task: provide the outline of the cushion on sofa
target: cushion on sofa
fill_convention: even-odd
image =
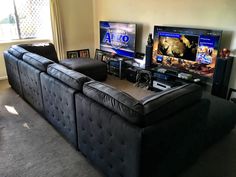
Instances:
[[[30,52],[40,55],[53,61],[57,63],[59,63],[56,51],[54,45],[51,43],[42,43],[38,44],[20,44],[19,46],[25,49]]]
[[[14,56],[18,59],[22,59],[23,55],[28,52],[28,51],[21,47],[17,45],[15,45],[11,46],[8,50],[8,52]]]
[[[53,63],[54,62],[46,58],[36,54],[32,53],[28,53],[30,52],[26,53],[23,56],[23,61],[24,61],[29,64],[42,71],[46,71],[47,69],[47,67],[48,65]]]
[[[142,121],[141,117],[143,112],[143,107],[138,100],[137,100],[131,96],[113,87],[96,81],[90,81],[92,82],[85,83],[83,87],[83,93],[88,97],[92,99],[106,107],[122,116],[132,123],[139,124],[139,126],[142,122]]]
[[[201,99],[202,92],[202,88],[199,86],[195,84],[188,84],[173,88],[172,89],[157,93],[153,95],[147,97],[140,101],[144,106],[144,110],[146,125],[149,124],[162,120],[167,117],[177,112],[178,111],[182,110],[195,103]]]
[[[61,65],[55,63],[48,66],[47,73],[57,79],[63,82],[71,87],[80,91],[82,90],[83,86],[84,83],[90,81],[91,79],[83,74],[80,73],[69,69]]]

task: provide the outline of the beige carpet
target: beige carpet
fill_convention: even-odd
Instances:
[[[89,163],[81,153],[75,150],[59,135],[55,129],[51,126],[39,115],[20,97],[11,89],[6,81],[0,81],[0,177],[75,177],[104,177],[100,172]],[[203,154],[193,166],[178,177],[236,177],[236,133],[235,129],[221,141],[213,146]],[[109,76],[106,82],[130,94],[139,99],[154,92],[143,89],[134,87],[133,84],[125,80],[121,80],[117,77]],[[5,107],[6,105],[14,107],[19,114],[20,115],[15,115],[8,112]]]

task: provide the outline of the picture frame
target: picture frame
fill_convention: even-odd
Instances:
[[[95,55],[94,59],[105,62],[107,62],[112,58],[115,56],[110,52],[105,51],[98,49],[96,49],[95,54]]]
[[[97,60],[102,61],[103,53],[103,51],[99,49],[96,49],[95,54],[95,55],[94,59]]]
[[[79,58],[79,54],[77,50],[72,50],[74,51],[67,51],[67,58],[73,59],[78,58]]]
[[[89,49],[80,49],[82,50],[78,50],[79,57],[82,58],[90,58],[90,54]]]
[[[89,49],[80,49],[82,50],[77,50],[67,51],[67,58],[73,59],[78,58],[90,58],[90,54]]]

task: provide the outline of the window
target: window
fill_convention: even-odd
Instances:
[[[17,39],[51,39],[51,30],[50,9],[49,0],[1,0],[0,5],[0,41],[3,41]]]

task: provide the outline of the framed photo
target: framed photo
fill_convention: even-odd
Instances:
[[[90,58],[90,54],[89,49],[83,49],[79,50],[67,51],[67,58]]]
[[[228,100],[234,103],[236,103],[236,89],[230,88],[229,91],[227,99]]]
[[[95,54],[94,60],[95,59],[101,61],[102,61],[103,53],[103,51],[99,49],[96,49]]]
[[[72,50],[74,51],[67,51],[67,58],[79,58],[79,54],[77,50]]]
[[[83,50],[78,50],[79,56],[81,58],[90,58],[90,54],[89,49],[81,49]]]
[[[96,49],[95,56],[95,58],[94,59],[105,62],[107,62],[112,58],[115,56],[110,52],[105,51],[98,49]]]

